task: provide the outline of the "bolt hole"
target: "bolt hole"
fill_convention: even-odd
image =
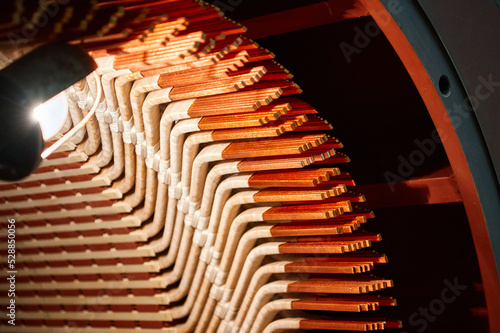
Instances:
[[[439,89],[441,93],[444,97],[448,97],[449,96],[451,92],[451,88],[450,81],[446,75],[442,75],[440,78],[439,83]]]

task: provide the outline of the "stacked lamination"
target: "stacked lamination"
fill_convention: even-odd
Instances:
[[[287,71],[272,60],[274,55],[238,35],[245,29],[221,17],[215,8],[192,1],[109,1],[105,3],[70,1],[39,36],[44,42],[57,37],[80,39],[99,65],[97,71],[68,89],[69,115],[61,135],[79,122],[95,105],[96,115],[67,143],[43,161],[39,169],[21,183],[0,185],[1,211],[2,262],[7,272],[7,219],[16,219],[16,326],[8,325],[4,312],[2,332],[111,332],[201,332],[273,332],[316,329],[366,331],[400,326],[398,321],[370,318],[369,311],[396,304],[391,298],[376,296],[373,292],[391,286],[392,281],[368,275],[375,263],[386,263],[386,257],[369,250],[372,241],[380,241],[380,235],[357,230],[373,214],[356,206],[364,197],[349,190],[355,182],[337,167],[349,159],[337,150],[343,147],[337,139],[323,132],[332,129],[312,107],[293,96],[301,92]],[[1,278],[2,312],[8,303],[6,276]]]

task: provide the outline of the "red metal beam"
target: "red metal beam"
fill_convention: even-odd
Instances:
[[[273,36],[314,27],[353,18],[357,18],[368,15],[368,12],[360,2],[356,0],[329,0],[306,6],[283,11],[250,19],[239,22],[249,29],[246,34],[249,38],[256,39]]]
[[[371,208],[394,207],[435,204],[463,202],[457,184],[450,167],[448,167],[437,171],[430,175],[420,178],[410,179],[406,181],[389,184],[374,184],[358,186],[352,190],[361,193],[366,197],[367,205]]]

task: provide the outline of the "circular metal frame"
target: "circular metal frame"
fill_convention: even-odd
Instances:
[[[378,1],[362,0],[363,4],[380,27],[399,56],[421,96],[440,136],[462,196],[475,246],[482,277],[489,316],[490,330],[495,332],[500,330],[500,318],[496,314],[500,313],[500,286],[499,282],[500,254],[500,193],[493,160],[479,122],[477,112],[463,113],[460,122],[456,121],[456,110],[471,110],[470,100],[474,92],[470,86],[462,82],[463,76],[450,58],[449,53],[420,4],[413,1],[385,0]],[[484,103],[481,107],[482,116],[488,112],[493,112],[491,103]],[[448,78],[449,82],[441,82],[444,76]]]

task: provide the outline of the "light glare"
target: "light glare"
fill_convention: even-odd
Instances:
[[[41,129],[44,140],[48,140],[55,136],[59,131],[65,123],[68,112],[68,108],[66,92],[64,91],[49,100],[35,108],[33,113],[35,118],[40,124]]]

